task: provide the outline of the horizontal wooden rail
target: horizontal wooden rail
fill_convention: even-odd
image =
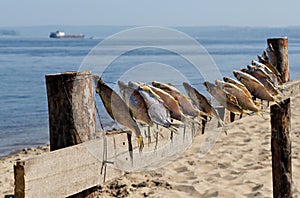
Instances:
[[[106,181],[120,177],[125,171],[142,171],[153,170],[153,167],[159,167],[168,162],[163,159],[173,159],[173,156],[182,153],[191,144],[196,131],[201,131],[200,127],[195,127],[195,129],[187,128],[180,128],[177,132],[173,134],[167,129],[158,127],[158,140],[156,143],[155,133],[155,129],[151,129],[152,139],[144,138],[145,146],[141,154],[139,153],[136,140],[132,137],[133,151],[133,162],[128,151],[128,142],[126,133],[119,131],[115,134],[110,132],[103,138],[87,141],[83,143],[54,151],[32,158],[21,160],[16,162],[14,167],[15,171],[15,197],[64,197],[72,195],[95,186],[103,184],[104,180]],[[144,129],[146,134],[147,128]],[[102,166],[106,166],[104,170]]]

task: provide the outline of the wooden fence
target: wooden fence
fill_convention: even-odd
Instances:
[[[88,107],[95,104],[89,99],[94,97],[90,90],[90,81],[85,86],[78,89],[76,93],[81,95],[86,100],[81,100],[80,95],[73,96],[72,91],[64,89],[60,94],[61,98],[51,101],[49,98],[49,115],[53,108],[67,108],[69,112],[60,112],[65,110],[60,109],[59,112],[54,112],[55,116],[49,116],[49,122],[56,123],[57,119],[68,118],[74,110],[71,106],[74,103],[79,110],[85,112],[88,118],[82,120],[78,114],[77,119],[72,118],[72,122],[68,122],[69,130],[56,128],[51,129],[51,123],[50,126],[50,135],[51,152],[33,158],[25,159],[16,162],[14,167],[15,187],[15,197],[68,197],[103,184],[104,180],[106,181],[120,177],[124,172],[122,168],[129,170],[147,170],[147,164],[151,164],[157,166],[162,166],[165,164],[155,164],[156,160],[150,157],[153,155],[153,148],[161,148],[154,151],[156,156],[171,157],[177,154],[192,142],[194,135],[201,131],[198,127],[180,128],[177,133],[184,135],[173,139],[173,144],[180,143],[183,147],[169,149],[164,146],[170,142],[170,131],[166,129],[161,129],[162,136],[157,143],[152,139],[145,139],[146,145],[142,154],[143,161],[137,147],[137,142],[133,141],[134,150],[133,157],[134,163],[129,159],[126,133],[119,132],[116,134],[108,131],[104,132],[100,138],[94,139],[93,131],[95,126],[95,112],[89,112]],[[290,97],[299,95],[300,89],[300,80],[289,81],[289,74],[288,69],[279,70],[287,73],[283,77],[287,87],[284,91],[284,98],[280,104],[271,106],[272,138],[272,153],[274,197],[291,197],[291,151],[289,135],[290,131]],[[288,67],[287,59],[287,50],[282,50],[287,44],[287,38],[269,39],[268,42],[279,52],[278,56],[277,67]],[[73,74],[63,74],[64,78],[57,76],[50,75],[46,77],[47,83],[52,82],[51,79],[56,79],[60,85],[55,84],[55,87],[60,87],[73,80]],[[87,124],[93,126],[86,132],[79,132],[72,129],[78,122]],[[58,134],[61,132],[68,133],[68,130],[73,131],[70,136],[74,138],[66,142],[61,141],[59,145],[57,143],[58,139],[66,138]],[[53,96],[57,91],[52,92],[48,90],[48,98]],[[107,152],[107,148],[114,148],[112,152]],[[81,78],[81,86],[85,78]],[[181,142],[183,136],[185,143]],[[190,130],[192,133],[185,133]],[[89,75],[88,72],[83,75]],[[61,100],[66,102],[57,102]],[[71,90],[75,87],[70,87]]]

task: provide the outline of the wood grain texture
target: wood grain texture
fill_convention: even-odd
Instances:
[[[48,101],[49,122],[50,142],[50,149],[51,151],[73,145],[92,139],[95,135],[96,121],[95,113],[94,94],[92,84],[92,80],[90,71],[86,71],[84,72],[69,72],[56,74],[46,75],[46,82]]]

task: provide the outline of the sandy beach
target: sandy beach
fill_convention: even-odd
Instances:
[[[197,136],[191,147],[177,160],[158,170],[145,173],[128,173],[120,178],[108,182],[98,190],[102,197],[200,197],[272,197],[271,147],[270,149],[271,133],[269,115],[265,115],[265,119],[257,115],[246,117],[228,125],[228,135],[221,134],[217,142],[207,155],[199,157],[200,144],[203,139],[202,135]],[[38,155],[42,153],[49,152],[49,146],[25,149],[19,152],[0,158],[0,197],[13,194],[14,185],[13,174],[13,164],[16,160]],[[293,197],[300,197],[300,161],[299,157],[300,147],[300,105],[300,97],[292,98],[292,129],[291,133],[292,147]]]

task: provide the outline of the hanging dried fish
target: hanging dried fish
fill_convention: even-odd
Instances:
[[[238,114],[242,114],[246,112],[239,106],[238,102],[235,97],[227,92],[226,92],[217,86],[209,82],[205,82],[203,83],[207,90],[216,100],[216,101],[222,105],[228,110],[233,113]]]
[[[260,112],[260,110],[255,104],[252,99],[246,96],[246,95],[240,88],[233,84],[232,83],[224,82],[217,80],[216,79],[215,84],[218,86],[223,89],[227,92],[231,94],[236,97],[237,101],[241,108],[245,109],[243,110],[249,110],[258,113]]]
[[[98,93],[103,103],[106,110],[112,119],[131,130],[136,134],[139,150],[141,152],[144,146],[143,139],[139,128],[132,116],[132,114],[129,108],[117,93],[110,88],[100,77],[97,82],[96,93]]]
[[[183,114],[194,117],[201,117],[204,113],[194,108],[193,106],[187,97],[185,96],[177,89],[175,87],[168,84],[162,83],[157,81],[153,81],[152,84],[153,86],[161,89],[173,96],[178,102],[180,106],[183,113]]]
[[[276,98],[266,89],[262,83],[252,76],[246,73],[236,70],[234,70],[233,73],[236,78],[247,87],[247,88],[253,96],[263,100],[272,101],[276,102]]]
[[[134,118],[140,123],[144,125],[152,125],[151,120],[148,114],[147,107],[145,102],[143,98],[138,91],[130,87],[123,82],[119,81],[118,82],[118,87],[119,85],[121,95],[124,100],[130,109]]]
[[[211,104],[209,100],[203,95],[199,93],[196,89],[189,84],[190,83],[183,82],[183,85],[187,94],[191,99],[195,105],[199,110],[204,112],[210,116],[215,116],[217,119],[220,126],[224,127],[225,125],[223,121],[220,117],[219,114]],[[206,121],[204,119],[203,122],[205,126]],[[226,129],[225,132],[227,135]],[[204,134],[204,131],[203,132]]]
[[[241,71],[248,74],[252,76],[262,83],[267,90],[274,96],[279,96],[280,94],[279,92],[270,81],[267,77],[258,71],[251,69],[242,68]]]
[[[131,81],[127,84],[131,87],[138,90],[141,95],[146,103],[149,116],[152,122],[153,122],[164,127],[168,128],[171,126],[170,117],[169,113],[163,104],[162,101],[158,95],[153,92],[150,88],[148,88],[141,86],[137,83]]]
[[[247,89],[245,85],[238,81],[232,78],[226,76],[224,77],[223,78],[224,81],[235,85],[243,91],[245,95],[249,98],[252,98],[252,96],[248,89]]]

